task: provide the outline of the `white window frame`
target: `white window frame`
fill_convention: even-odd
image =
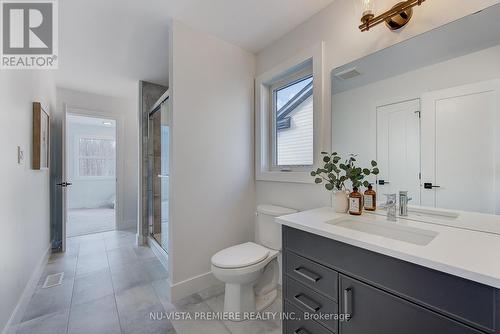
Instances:
[[[330,149],[324,145],[330,140],[324,140],[323,134],[331,129],[323,129],[324,120],[329,119],[325,109],[323,64],[324,42],[310,48],[270,70],[258,76],[255,83],[256,128],[255,145],[255,168],[256,180],[261,181],[291,182],[302,183],[314,183],[314,179],[310,176],[310,171],[321,165],[321,151]],[[292,81],[295,73],[295,81],[311,67],[313,79],[313,125],[314,129],[313,148],[314,164],[310,166],[278,166],[274,165],[274,150],[273,110],[273,87],[288,80]]]
[[[84,135],[83,135],[76,136],[75,151],[75,163],[74,161],[75,175],[76,179],[81,180],[113,180],[117,178],[117,157],[116,138],[109,136]],[[115,141],[115,176],[89,176],[81,175],[79,166],[80,156],[79,144],[81,139],[89,139],[106,140]]]
[[[270,159],[271,159],[270,168],[273,171],[307,171],[314,165],[314,161],[312,165],[277,165],[277,142],[276,119],[277,105],[276,107],[277,98],[275,93],[276,91],[287,87],[295,83],[313,77],[313,88],[314,86],[314,78],[312,70],[312,61],[310,65],[306,65],[304,69],[302,69],[275,83],[270,86],[271,113],[269,113],[271,118],[270,122],[271,126],[270,153],[271,154]]]

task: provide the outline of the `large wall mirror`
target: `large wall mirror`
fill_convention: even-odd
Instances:
[[[356,153],[363,164],[368,164],[372,158],[379,162],[380,172],[376,181],[378,194],[395,193],[401,190],[407,190],[412,198],[411,204],[439,208],[500,215],[500,5],[496,5],[482,11],[383,50],[335,69],[331,72],[332,86],[332,148],[343,154]]]

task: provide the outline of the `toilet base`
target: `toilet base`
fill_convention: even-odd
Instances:
[[[254,294],[253,284],[236,284],[226,283],[225,288],[224,311],[230,318],[230,320],[239,321],[244,320],[244,313],[256,312],[255,293]]]

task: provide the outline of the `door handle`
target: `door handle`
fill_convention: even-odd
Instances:
[[[424,183],[424,189],[428,189],[439,188],[441,187],[437,185],[433,185],[432,183]]]
[[[295,329],[294,334],[310,334],[310,332],[303,328],[300,328],[296,330]]]
[[[63,187],[71,186],[73,184],[70,182],[61,182],[63,183],[58,183],[55,185]]]
[[[302,277],[314,283],[318,282],[321,278],[319,275],[307,269],[302,267],[297,267],[299,268],[295,268],[294,271],[296,273]]]
[[[378,184],[381,185],[389,184],[390,182],[386,180],[378,180]]]
[[[346,321],[350,321],[353,317],[353,300],[352,302],[353,294],[353,289],[351,288],[346,288],[344,291],[344,313],[346,316],[347,314]]]
[[[302,294],[299,294],[293,297],[298,302],[303,306],[309,310],[313,312],[316,312],[320,310],[321,306],[314,301],[308,297]]]

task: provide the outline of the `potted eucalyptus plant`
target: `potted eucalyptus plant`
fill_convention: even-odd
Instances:
[[[318,184],[324,183],[325,188],[332,193],[332,205],[337,213],[346,213],[348,210],[348,199],[349,191],[346,186],[346,182],[349,180],[352,186],[358,188],[362,186],[368,187],[369,183],[365,178],[371,175],[378,175],[379,171],[376,161],[372,160],[370,168],[364,168],[356,166],[356,155],[351,154],[344,162],[337,152],[329,153],[325,152],[321,152],[324,164],[323,167],[311,172],[311,176],[315,177],[315,183]]]

